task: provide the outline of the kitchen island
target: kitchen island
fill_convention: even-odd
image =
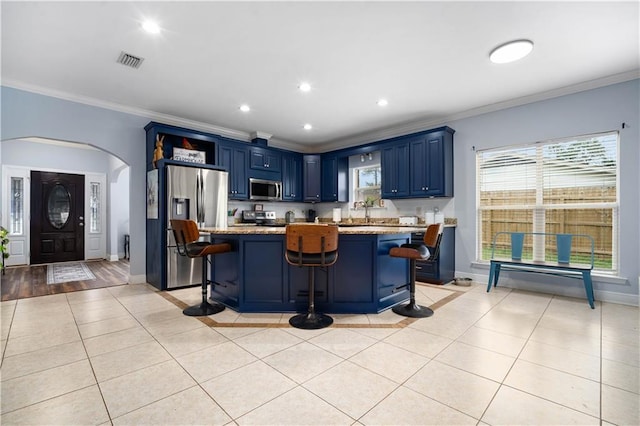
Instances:
[[[210,233],[213,243],[225,242],[231,244],[232,252],[212,256],[212,269],[210,298],[240,312],[302,312],[308,308],[308,269],[287,264],[285,257],[285,227],[243,226],[232,226],[227,228],[205,228],[200,231]],[[411,233],[424,228],[380,226],[352,226],[339,228],[338,260],[332,267],[315,269],[315,298],[317,311],[328,313],[378,313],[409,299],[409,266],[407,260],[389,257],[389,249],[411,241]]]

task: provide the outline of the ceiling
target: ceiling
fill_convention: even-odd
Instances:
[[[179,118],[197,127],[243,136],[255,131],[271,135],[277,146],[296,145],[307,151],[364,142],[382,128],[397,132],[415,125],[442,125],[453,119],[532,100],[639,77],[639,2],[329,2],[148,2],[2,2],[2,84],[28,90],[166,119]],[[491,63],[487,57],[493,48],[510,40],[525,38],[535,42],[534,52],[519,62],[501,65]],[[144,58],[139,70],[115,62],[122,51]],[[140,23],[146,18],[154,18],[162,28],[159,35],[144,33]],[[303,80],[313,87],[307,94],[297,89]],[[378,107],[377,99],[388,98],[388,107]],[[238,109],[242,103],[252,107],[247,114]],[[313,130],[303,130],[305,122],[313,125]]]

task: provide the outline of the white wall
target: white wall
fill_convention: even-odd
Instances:
[[[2,86],[0,95],[1,103],[2,141],[30,137],[37,137],[90,144],[116,156],[130,167],[130,187],[129,198],[131,238],[130,283],[146,282],[145,262],[146,218],[145,194],[146,190],[146,161],[145,132],[144,127],[150,120],[144,117],[78,103]],[[6,154],[3,149],[3,164],[6,160]]]
[[[94,173],[104,174],[108,181],[118,177],[122,169],[126,169],[126,185],[128,186],[128,168],[122,161],[110,154],[100,150],[83,148],[84,144],[78,143],[59,145],[33,142],[20,139],[16,140],[5,140],[0,143],[3,150],[2,165],[7,165],[24,167],[34,170],[55,170],[63,172],[83,174]],[[112,203],[107,199],[107,206],[114,205],[116,214],[112,215],[108,208],[106,221],[108,230],[113,229],[117,230],[122,227],[121,223],[128,220],[128,187],[125,192],[122,188],[118,193],[126,198],[125,202]],[[106,252],[110,253],[118,248],[117,242],[107,238],[106,243]],[[121,233],[120,239],[124,238]]]
[[[93,149],[82,149],[69,146],[62,146],[19,140],[5,140],[1,142],[3,150],[2,164],[29,167],[36,170],[41,169],[52,169],[65,170],[73,172],[91,172],[108,174],[110,170],[109,154]]]
[[[122,167],[113,172],[109,183],[111,201],[108,206],[111,218],[110,222],[112,226],[110,230],[110,248],[109,255],[112,260],[124,258],[124,242],[126,234],[130,234],[129,225],[129,188],[130,184],[129,179],[130,172],[128,167]]]
[[[456,268],[461,273],[486,276],[486,269],[474,267],[476,230],[475,215],[475,149],[484,149],[620,129],[620,190],[621,197],[620,220],[620,275],[627,279],[622,281],[595,279],[595,291],[625,295],[637,298],[640,259],[639,190],[640,183],[639,92],[640,79],[622,83],[441,124],[455,129],[454,142],[455,198],[451,200],[396,200],[388,211],[400,214],[418,214],[436,206],[444,210],[446,216],[455,216],[459,220],[456,232]],[[112,153],[130,166],[130,184],[131,282],[142,282],[145,278],[145,217],[146,154],[144,126],[151,120],[144,117],[76,103],[2,86],[1,98],[2,140],[33,136],[88,143]],[[310,208],[307,204],[270,203],[283,216],[288,209],[296,209],[296,214]],[[322,203],[313,207],[323,216],[329,217],[333,203]],[[251,203],[230,203],[230,208],[235,205],[250,209]],[[577,281],[567,285],[578,292],[581,284]],[[625,121],[626,129],[620,128]]]
[[[456,231],[456,269],[464,274],[476,275],[479,279],[488,275],[486,269],[473,264],[476,257],[476,195],[475,166],[476,150],[480,150],[615,130],[620,131],[620,186],[620,270],[619,274],[625,280],[594,279],[594,288],[599,296],[615,299],[610,293],[622,293],[625,302],[637,301],[638,291],[640,240],[639,178],[640,152],[639,122],[640,79],[604,87],[446,123],[456,131],[454,136],[455,204],[455,216],[459,219]],[[542,287],[559,279],[536,274],[530,283],[523,284],[528,288]],[[565,285],[576,294],[583,294],[580,280],[571,280]]]

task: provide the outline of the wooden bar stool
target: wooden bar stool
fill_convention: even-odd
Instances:
[[[286,226],[286,245],[285,258],[289,264],[301,267],[308,267],[309,300],[307,313],[293,316],[288,320],[291,326],[301,329],[319,329],[327,327],[334,322],[330,316],[315,312],[315,287],[314,283],[315,277],[315,267],[325,267],[333,265],[337,261],[338,253],[338,227],[333,225],[305,224],[292,224]]]
[[[431,316],[434,312],[430,308],[421,306],[416,304],[415,299],[416,265],[416,260],[423,260],[436,259],[438,254],[442,233],[444,228],[442,224],[429,225],[424,235],[423,243],[412,243],[404,244],[399,247],[394,247],[389,251],[390,256],[409,259],[410,277],[410,300],[408,304],[401,306],[399,305],[392,308],[393,312],[399,315],[416,318],[422,318]]]
[[[210,264],[209,256],[229,252],[231,251],[231,245],[227,243],[212,244],[206,241],[198,241],[200,235],[198,229],[196,222],[189,220],[182,220],[172,219],[170,222],[175,239],[178,251],[180,255],[192,258],[202,258],[202,302],[198,305],[192,306],[183,310],[183,314],[190,316],[205,316],[215,314],[224,310],[225,306],[217,303],[209,304],[207,296],[207,285],[211,282],[207,277],[207,265]]]

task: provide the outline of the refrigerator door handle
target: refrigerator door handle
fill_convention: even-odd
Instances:
[[[199,228],[204,221],[203,202],[203,183],[202,172],[198,171],[196,178],[196,220]]]

